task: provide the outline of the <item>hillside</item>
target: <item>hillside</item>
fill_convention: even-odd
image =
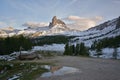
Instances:
[[[87,48],[88,46],[90,54],[89,55],[93,57],[100,57],[109,58],[113,58],[113,53],[116,52],[117,52],[117,59],[119,59],[120,57],[120,47],[118,41],[120,41],[115,39],[119,39],[120,33],[120,17],[116,18],[112,20],[110,20],[104,23],[97,26],[91,28],[85,31],[70,30],[63,21],[62,21],[55,16],[54,16],[52,20],[52,22],[50,22],[49,26],[41,27],[34,27],[36,28],[29,27],[26,29],[22,30],[12,29],[10,27],[10,32],[8,27],[6,33],[6,29],[2,29],[0,35],[1,36],[5,37],[14,35],[18,35],[22,34],[26,37],[29,37],[34,45],[33,50],[48,50],[46,48],[44,49],[44,46],[48,46],[52,47],[48,49],[49,50],[52,49],[51,50],[57,46],[55,45],[61,45],[62,43],[61,50],[64,50],[65,44],[68,43],[71,45],[75,45],[76,46],[78,44],[84,43]],[[102,43],[102,47],[100,47],[100,50],[102,54],[98,56],[98,52],[97,51],[98,47],[94,49],[92,49],[94,45],[92,44],[100,46],[98,45]],[[107,41],[101,41],[103,40],[109,40],[110,43],[108,44],[112,44],[110,46],[104,47],[103,44],[106,45],[107,43]],[[112,45],[113,47],[116,40],[118,44],[116,48],[112,47],[109,47]],[[96,42],[97,42],[97,44],[93,44]],[[36,45],[37,47],[38,49],[36,49]],[[54,50],[56,51],[55,48]],[[65,51],[60,51],[63,52]],[[40,48],[38,48],[39,46]]]

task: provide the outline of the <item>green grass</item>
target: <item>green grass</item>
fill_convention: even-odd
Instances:
[[[33,80],[37,77],[41,75],[43,73],[49,71],[41,67],[41,65],[49,65],[46,63],[42,63],[28,62],[17,62],[13,61],[9,62],[5,61],[1,61],[0,64],[0,70],[2,70],[6,68],[6,70],[2,73],[0,73],[0,80],[6,80],[13,76],[14,75],[20,74],[20,78],[18,79],[23,80]]]

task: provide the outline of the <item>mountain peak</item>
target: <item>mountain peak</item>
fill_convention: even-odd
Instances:
[[[61,20],[56,18],[58,17],[54,16],[52,19],[52,22],[50,22],[49,27],[51,28],[57,25],[61,25],[61,27],[66,27],[66,24]]]

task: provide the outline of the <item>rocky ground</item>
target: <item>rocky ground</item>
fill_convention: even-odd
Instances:
[[[67,56],[66,56],[60,56],[56,57],[48,59],[40,60],[36,60],[36,62],[51,62],[57,64],[55,65],[68,66],[77,68],[81,71],[80,72],[69,74],[68,74],[61,76],[54,76],[46,78],[43,78],[39,77],[35,80],[120,80],[120,60],[106,59],[89,58],[85,57],[81,57]]]

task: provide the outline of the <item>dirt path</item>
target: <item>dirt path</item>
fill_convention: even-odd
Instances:
[[[35,80],[120,80],[120,60],[117,60],[103,59],[89,58],[69,56],[60,56],[56,57],[52,59],[43,60],[42,62],[53,62],[58,65],[67,66],[78,68],[80,71],[79,73],[69,74],[61,76],[54,76],[47,78],[43,78],[39,77]],[[39,60],[38,61],[39,63]]]

